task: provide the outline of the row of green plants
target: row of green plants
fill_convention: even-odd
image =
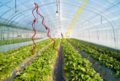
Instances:
[[[33,44],[29,44],[31,45],[23,46],[22,46],[18,48],[12,50],[8,50],[10,51],[0,53],[0,57],[11,56],[12,53],[12,55],[17,53],[27,48],[31,48],[29,47],[33,46]],[[37,41],[36,46],[41,43],[39,41],[38,43]],[[41,42],[49,41],[51,39],[47,40],[49,39],[43,41]]]
[[[10,77],[10,72],[14,69],[22,62],[24,62],[24,60],[30,57],[31,56],[32,56],[31,50],[33,49],[33,45],[29,45],[27,46],[23,46],[17,49],[18,50],[15,49],[12,54],[11,56],[9,52],[6,53],[10,55],[8,57],[5,57],[5,55],[1,54],[0,59],[0,78],[4,78],[5,79],[9,77]],[[34,53],[37,52],[39,52],[39,50],[47,45],[53,41],[50,39],[48,39],[37,43],[36,50],[35,48]]]
[[[63,75],[66,81],[103,81],[102,76],[101,78],[99,73],[98,73],[92,68],[90,63],[89,60],[85,59],[87,58],[82,58],[82,56],[77,52],[79,51],[76,51],[67,41],[63,43],[63,49],[64,63],[63,67],[64,71],[63,70]]]
[[[114,58],[110,56],[109,56],[106,54],[99,53],[97,50],[91,48],[79,43],[79,40],[73,39],[68,39],[68,41],[69,41],[74,45],[76,46],[74,47],[78,47],[80,50],[85,52],[96,61],[99,61],[101,66],[104,65],[108,68],[114,71],[115,72],[115,76],[118,77],[120,77],[120,62],[118,61]],[[90,61],[93,62],[94,64],[94,61]]]
[[[118,53],[113,51],[107,50],[109,49],[99,47],[91,44],[87,43],[84,42],[79,40],[80,43],[85,45],[98,51],[102,53],[107,54],[110,56],[116,57],[116,59],[120,58],[120,53]]]
[[[19,71],[19,76],[12,80],[15,81],[53,81],[52,78],[52,69],[51,65],[55,64],[54,63],[54,59],[56,59],[57,55],[56,49],[55,51],[53,48],[53,44],[51,44],[47,49],[42,51],[39,55],[38,57],[34,58],[34,60],[30,63],[29,64],[26,68],[25,66],[25,69],[20,72]],[[57,48],[59,43],[60,43],[60,39],[57,39],[55,44],[55,48],[56,48],[59,49]]]
[[[21,39],[17,39],[7,40],[2,40],[2,43],[0,39],[0,46],[3,45],[11,44],[23,42],[29,41],[33,40],[30,38],[25,38]],[[41,39],[39,38],[34,38],[34,40]]]

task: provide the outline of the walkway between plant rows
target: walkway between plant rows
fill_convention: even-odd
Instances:
[[[59,54],[58,52],[57,57],[54,65],[53,74],[53,81],[64,81],[63,75],[62,74],[63,70],[62,66],[63,68],[63,63],[59,61]],[[63,46],[60,46],[59,50],[61,53],[61,57],[60,58],[63,62],[63,56],[62,49],[63,51]]]

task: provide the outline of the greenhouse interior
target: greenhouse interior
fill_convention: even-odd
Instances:
[[[0,81],[120,81],[120,0],[0,0]]]

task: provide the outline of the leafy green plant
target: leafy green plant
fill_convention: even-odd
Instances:
[[[100,75],[96,73],[94,69],[92,68],[90,63],[87,59],[83,58],[82,57],[79,53],[78,55],[78,53],[68,42],[64,42],[63,47],[63,54],[65,58],[64,59],[64,64],[63,68],[64,70],[63,74],[66,81],[91,81],[89,80],[94,81],[100,80],[98,81],[103,81],[103,80],[100,76]]]
[[[23,38],[25,39],[20,40],[22,39],[18,39],[6,40],[2,40],[2,44],[0,40],[0,46],[3,45],[11,44],[16,43],[24,42],[27,41],[31,41],[31,38]],[[40,39],[42,38],[34,38],[34,40]]]
[[[116,59],[112,57],[107,54],[98,53],[98,51],[88,47],[86,45],[80,44],[79,48],[80,46],[80,51],[81,49],[81,48],[85,50],[86,53],[87,51],[88,55],[90,55],[93,59],[94,57],[94,60],[98,60],[100,63],[100,65],[104,65],[108,68],[112,70],[116,73],[118,73],[116,72],[120,70],[120,62],[116,60]],[[75,44],[79,42],[79,41],[74,39],[68,39],[71,43],[77,45]],[[110,54],[114,52],[111,52],[106,49],[104,49],[108,51],[106,52]],[[94,63],[93,61],[91,62]],[[117,53],[116,52],[116,54],[117,54]],[[116,55],[115,54],[115,56],[116,56]]]
[[[113,57],[116,57],[116,59],[120,58],[120,53],[111,51],[105,48],[102,48],[91,44],[85,43],[85,42],[74,39],[71,39],[76,41],[80,43],[78,44],[85,45],[87,47],[88,47],[97,51],[101,53],[103,53]],[[84,50],[83,48],[82,50]],[[69,40],[69,39],[68,38],[68,40]],[[76,46],[76,45],[75,44],[75,46]],[[78,47],[79,47],[79,46],[78,45]],[[87,52],[87,51],[86,50],[86,52]]]
[[[14,81],[18,81],[16,80],[21,81],[48,81],[48,76],[52,76],[52,68],[49,66],[51,65],[55,62],[52,61],[56,58],[57,55],[56,52],[57,51],[52,48],[53,44],[51,45],[47,48],[47,49],[42,51],[39,55],[39,56],[34,59],[25,69],[26,70],[22,70],[20,73],[20,76],[15,78],[15,79],[12,80]],[[56,49],[59,43],[60,43],[60,39],[57,39],[56,42],[55,47]]]
[[[4,76],[6,77],[3,79],[7,79],[9,76],[8,77],[9,74],[12,70],[13,69],[19,65],[17,64],[21,64],[20,63],[25,61],[25,59],[30,58],[28,57],[32,56],[31,51],[32,48],[30,47],[33,45],[29,45],[27,46],[23,46],[17,49],[9,51],[5,53],[1,53],[1,54],[5,54],[5,55],[1,55],[0,60],[0,77],[1,79],[3,75]],[[47,45],[51,42],[53,41],[49,39],[47,39],[47,40],[36,43],[37,44],[36,49],[39,50],[43,48],[42,46],[46,46]],[[41,46],[39,48],[39,45],[43,45]],[[4,56],[7,55],[9,56],[6,57]],[[8,54],[11,53],[12,53],[12,55]],[[28,48],[27,49],[27,50],[24,49]]]

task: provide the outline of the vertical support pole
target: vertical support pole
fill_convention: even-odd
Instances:
[[[13,27],[12,30],[12,35],[11,33],[12,37],[12,44],[13,42]]]
[[[30,40],[32,40],[31,37],[31,30],[29,33],[30,36],[29,37]]]
[[[9,27],[7,27],[7,44],[9,44],[9,41],[8,43],[9,39]]]
[[[22,32],[20,28],[20,41],[21,43],[22,37],[22,33],[21,32]]]
[[[19,39],[18,36],[18,29],[16,29],[17,35],[17,43]]]
[[[22,39],[24,46],[26,41],[25,38],[25,30],[23,30],[23,41]]]
[[[27,30],[25,30],[25,40],[27,43]]]
[[[28,42],[28,30],[26,31],[27,37],[26,36],[27,40]]]
[[[24,30],[24,39],[26,42],[26,30]]]
[[[14,27],[13,29],[13,43],[15,43],[14,37],[15,39],[14,32]]]
[[[9,28],[9,44],[11,44],[11,28]]]
[[[1,30],[2,34],[1,32],[2,37],[2,46],[3,44],[3,25]]]
[[[22,41],[24,42],[25,34],[24,30],[22,30],[22,34],[23,38],[22,36]],[[24,44],[25,43],[23,43],[23,44]]]
[[[84,31],[83,33],[83,39],[84,37]]]
[[[29,32],[31,31],[28,31],[28,35],[27,39],[29,42]]]
[[[17,29],[18,34],[18,38],[19,40],[18,41],[20,42],[20,28],[19,30]]]
[[[1,46],[2,44],[2,25],[1,27]]]
[[[59,26],[61,29],[61,20],[60,17],[61,19],[60,15],[61,17],[60,10],[60,0],[58,0],[59,4]]]
[[[99,35],[97,35],[98,39],[99,41]]]
[[[28,37],[28,41],[30,37],[30,31],[28,31],[29,36]]]
[[[31,30],[31,35],[33,33]],[[32,40],[32,39],[31,38],[31,40]]]
[[[0,28],[0,47],[2,42],[1,39],[2,41],[1,37],[2,33],[1,35],[1,25]]]
[[[7,43],[7,39],[6,34],[7,30],[6,32],[6,27],[4,27],[4,39],[5,39],[4,43],[6,46]]]
[[[40,36],[41,32],[39,35]],[[41,38],[42,37],[40,37],[40,38]]]
[[[30,37],[30,31],[28,31],[29,36],[28,37],[28,41]]]
[[[42,37],[42,31],[41,33],[41,39]]]
[[[26,36],[27,40],[28,42],[28,30],[26,31],[27,37]]]
[[[90,40],[90,36],[89,29],[87,29],[88,31],[89,40]],[[89,27],[90,29],[90,24]]]
[[[5,45],[5,41],[4,34],[4,25],[3,27],[3,45]]]
[[[83,39],[84,37],[84,31],[83,33]],[[83,23],[82,26],[83,28]]]

